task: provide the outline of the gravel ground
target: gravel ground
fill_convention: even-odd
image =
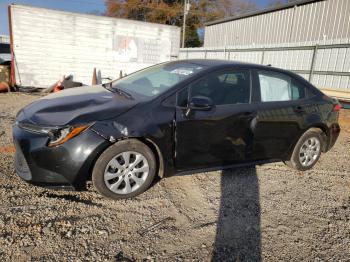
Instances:
[[[318,164],[309,172],[296,172],[279,163],[219,172],[214,172],[167,178],[159,181],[145,193],[132,200],[113,201],[103,198],[92,189],[84,192],[53,191],[32,186],[21,181],[15,174],[13,166],[13,148],[11,144],[11,127],[16,113],[19,109],[37,98],[37,96],[21,94],[0,94],[0,261],[89,261],[241,261],[272,260],[313,261],[317,260],[350,261],[350,111],[341,113],[343,131],[335,147],[321,158]]]

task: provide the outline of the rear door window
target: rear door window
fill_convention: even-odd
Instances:
[[[270,71],[258,71],[258,76],[260,85],[260,89],[261,101],[264,102],[290,101],[306,98],[306,88],[302,85],[293,79],[289,76],[281,73]]]

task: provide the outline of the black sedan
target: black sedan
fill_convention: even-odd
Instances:
[[[260,164],[269,162],[282,161],[292,168],[303,171],[313,168],[322,153],[328,151],[334,144],[340,132],[338,121],[340,105],[337,101],[326,96],[303,78],[291,72],[267,66],[215,60],[186,60],[164,63],[150,67],[113,82],[99,86],[73,88],[49,95],[27,106],[18,113],[13,130],[14,141],[16,146],[15,165],[17,174],[26,181],[36,185],[64,188],[84,188],[86,181],[91,180],[98,191],[105,196],[116,199],[136,196],[146,190],[157,175],[161,177],[172,175],[222,169],[236,166]]]

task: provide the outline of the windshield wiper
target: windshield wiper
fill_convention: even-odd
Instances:
[[[109,91],[113,92],[114,94],[115,92],[115,91],[112,87],[111,83],[105,83],[101,85],[103,86],[101,87],[103,87]]]
[[[116,87],[112,89],[114,90],[114,91],[118,93],[118,94],[123,96],[129,99],[132,99],[132,95],[124,90],[123,90],[119,88]]]
[[[133,96],[129,93],[121,89],[116,87],[112,88],[112,82],[108,83],[102,84],[103,87],[108,90],[114,93],[118,93],[118,94],[123,96],[129,99],[133,98],[131,97]]]

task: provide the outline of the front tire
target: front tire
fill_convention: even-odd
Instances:
[[[94,186],[99,193],[109,198],[116,199],[130,198],[139,195],[149,188],[154,178],[156,171],[156,161],[153,153],[145,144],[135,139],[130,139],[117,142],[104,151],[95,163],[92,174],[92,181]]]
[[[316,164],[320,157],[323,146],[323,131],[317,128],[310,128],[301,136],[299,140],[295,146],[292,154],[290,159],[284,163],[294,169],[301,171],[305,171],[310,169]]]

